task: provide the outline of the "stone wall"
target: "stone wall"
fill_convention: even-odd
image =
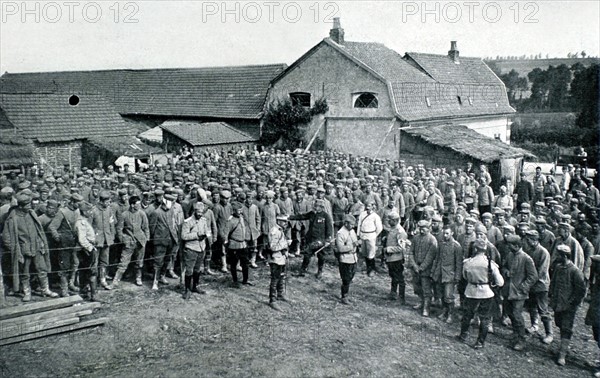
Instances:
[[[82,146],[83,142],[80,139],[75,141],[44,143],[34,143],[34,160],[41,166],[45,168],[49,167],[54,168],[62,168],[65,166],[81,168],[82,158]]]

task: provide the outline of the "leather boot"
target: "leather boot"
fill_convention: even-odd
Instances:
[[[69,273],[68,288],[71,291],[77,293],[80,291],[78,287],[75,284],[76,272],[74,271]]]
[[[175,279],[179,279],[179,277],[174,271],[174,269],[169,269],[168,272],[168,276],[171,278]]]
[[[95,276],[92,276],[90,282],[90,291],[89,300],[92,301],[96,301],[97,287],[97,280]]]
[[[436,317],[440,320],[445,320],[447,318],[448,314],[448,309],[447,304],[444,303],[443,306],[442,313]]]
[[[216,273],[211,270],[210,267],[210,261],[204,261],[204,270],[205,274],[210,275],[215,275]]]
[[[100,283],[103,288],[107,290],[111,290],[113,288],[107,283],[106,278],[106,269],[105,267],[101,267],[100,269],[99,267],[99,273]]]
[[[429,317],[430,308],[431,302],[431,298],[426,298],[424,301],[422,316],[427,317]]]
[[[252,253],[249,266],[254,269],[258,268],[257,264],[256,263],[256,252],[252,252]]]
[[[418,305],[413,306],[414,311],[415,310],[419,310],[423,309],[424,305],[424,301],[421,297],[420,300],[417,304]]]
[[[68,280],[66,276],[62,276],[61,274],[60,279],[60,286],[61,290],[60,295],[62,297],[66,297],[70,296],[69,291],[68,284]]]
[[[199,272],[194,272],[192,276],[192,280],[191,291],[200,294],[206,294],[206,292],[198,287],[199,284],[200,274]]]
[[[454,318],[453,320],[454,305],[455,304],[452,303],[448,304],[448,314],[446,319],[446,323],[449,324],[453,323]]]
[[[402,306],[406,305],[405,294],[405,287],[403,286],[399,286],[398,293],[398,297],[399,301]]]
[[[157,291],[158,289],[158,278],[159,272],[156,270],[155,269],[153,276],[153,282],[151,290]]]
[[[166,276],[166,274],[164,273],[160,275],[159,283],[167,285],[169,284],[169,281],[167,281]]]
[[[192,276],[186,275],[184,281],[185,288],[184,289],[183,298],[184,300],[188,300],[191,296],[191,294]]]
[[[25,282],[24,280],[22,283],[23,291],[24,295],[22,299],[23,302],[30,302],[31,300],[31,289],[29,281]]]
[[[136,273],[135,284],[138,286],[142,286],[142,270],[143,269],[140,268],[136,269]]]
[[[319,267],[316,276],[317,279],[321,279],[323,274],[323,267]]]
[[[551,344],[553,340],[553,330],[552,323],[550,319],[542,319],[542,321],[545,331],[545,336],[542,336],[542,342],[545,344]]]
[[[561,340],[557,363],[560,366],[564,366],[566,363],[566,358],[568,351],[570,343],[570,341],[571,340],[562,338]]]
[[[56,298],[60,296],[55,292],[51,291],[49,288],[49,284],[48,277],[45,275],[41,275],[39,276],[38,276],[40,283],[42,294],[45,298],[46,297]]]
[[[221,258],[221,272],[226,273],[230,272],[229,271],[227,267],[227,260],[225,255],[224,254]],[[232,269],[236,269],[236,267],[231,267]]]
[[[117,288],[122,277],[124,273],[125,272],[120,269],[118,270],[117,270],[113,279],[111,287],[113,288]]]

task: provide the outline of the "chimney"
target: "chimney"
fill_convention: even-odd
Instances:
[[[459,59],[459,52],[457,49],[457,42],[455,41],[451,41],[451,48],[448,52],[448,56],[452,59],[453,62],[457,64],[460,64]]]
[[[341,45],[345,44],[344,43],[344,30],[341,26],[340,19],[339,17],[334,17],[333,20],[333,26],[331,30],[330,31],[330,38],[335,42]]]

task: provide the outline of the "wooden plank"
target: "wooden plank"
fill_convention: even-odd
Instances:
[[[12,344],[20,342],[44,337],[73,331],[96,326],[102,325],[107,322],[108,322],[108,318],[98,318],[77,323],[69,325],[41,331],[24,335],[14,337],[6,339],[0,340],[0,346]]]
[[[3,320],[45,311],[72,306],[74,304],[83,302],[83,299],[78,295],[62,298],[54,299],[10,307],[0,309],[0,320]]]
[[[1,340],[41,331],[63,326],[74,324],[80,321],[79,317],[67,315],[63,317],[51,320],[40,322],[31,323],[20,325],[15,325],[15,326],[0,330],[0,338]]]
[[[37,313],[18,317],[5,320],[0,320],[0,329],[17,324],[21,324],[28,323],[45,319],[49,319],[63,315],[68,314],[74,314],[81,311],[86,310],[93,310],[102,307],[102,304],[99,302],[83,302],[85,303],[76,304],[72,306],[59,309],[42,312]]]

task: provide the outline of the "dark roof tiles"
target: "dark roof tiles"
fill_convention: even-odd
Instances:
[[[166,121],[160,127],[164,130],[187,142],[193,146],[218,145],[222,144],[255,142],[258,140],[242,132],[223,122],[210,122],[206,123],[175,121]]]

